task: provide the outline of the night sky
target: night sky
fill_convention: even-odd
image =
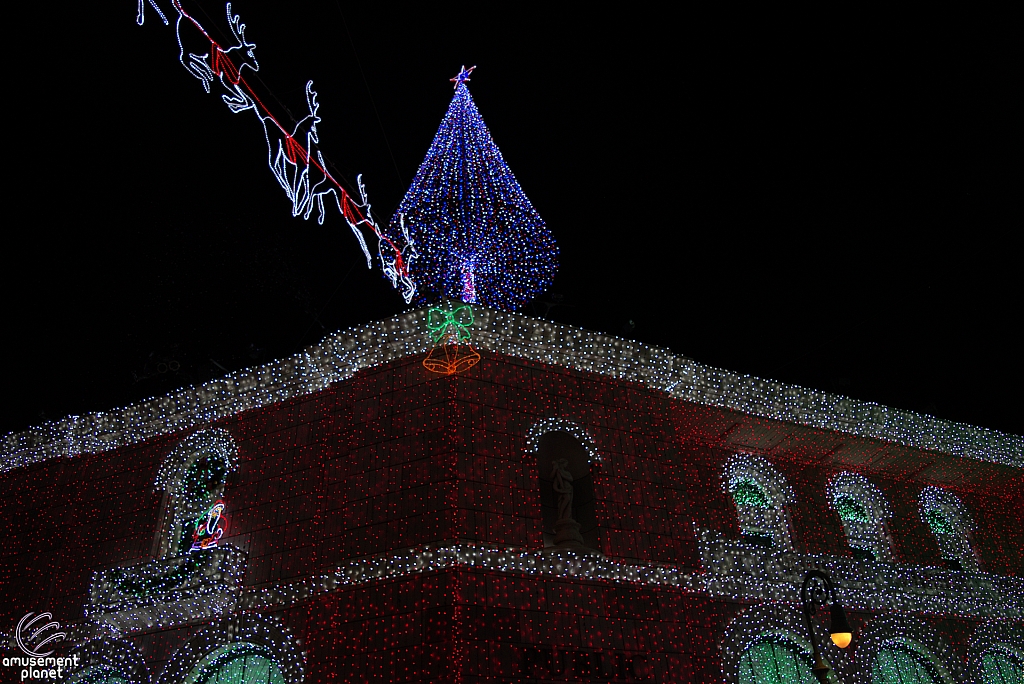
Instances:
[[[250,79],[284,120],[303,111],[306,79],[320,92],[320,148],[350,185],[361,172],[378,218],[385,224],[411,181],[447,108],[460,65],[478,65],[469,88],[505,159],[560,245],[562,262],[552,290],[522,312],[669,348],[698,362],[1024,435],[1019,236],[1022,224],[1019,55],[1006,18],[782,17],[650,13],[620,6],[615,14],[598,13],[595,5],[530,10],[510,4],[272,3],[234,2],[258,51],[259,79]],[[299,351],[335,330],[391,316],[407,308],[377,269],[370,272],[348,228],[335,213],[322,225],[290,217],[290,205],[267,167],[262,130],[251,112],[234,115],[180,66],[174,32],[149,11],[145,26],[136,26],[134,2],[39,4],[38,13],[7,18],[22,38],[7,47],[7,141],[16,151],[8,172],[3,284],[7,370],[0,433],[70,414],[109,409]],[[205,25],[226,36],[223,3],[184,1]]]

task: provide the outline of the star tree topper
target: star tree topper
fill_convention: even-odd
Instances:
[[[463,64],[458,75],[449,81],[455,83],[455,90],[460,85],[471,80],[470,76],[476,66],[471,67],[467,70]]]

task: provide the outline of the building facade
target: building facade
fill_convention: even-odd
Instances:
[[[364,682],[810,682],[810,647],[798,592],[808,569],[829,572],[853,624],[853,644],[841,651],[827,639],[824,611],[815,621],[838,682],[1022,682],[1024,439],[706,367],[659,348],[476,306],[468,330],[480,362],[447,376],[423,367],[431,346],[426,309],[332,336],[301,355],[112,412],[72,417],[6,438],[2,446],[0,592],[6,657],[21,656],[43,637],[25,628],[25,616],[50,612],[67,636],[40,650],[78,659],[63,681],[117,684]]]

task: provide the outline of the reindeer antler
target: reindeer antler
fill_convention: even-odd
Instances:
[[[305,91],[306,90],[307,103],[311,115],[316,123],[320,121],[318,114],[319,103],[317,99],[318,94],[312,87],[313,81],[309,80],[306,85]]]
[[[252,51],[256,48],[256,44],[248,42],[245,37],[245,24],[241,22],[240,16],[232,13],[232,6],[229,1],[226,5],[226,12],[229,25],[234,36],[238,43],[233,49],[238,49],[242,48],[246,49],[250,57],[255,61],[255,56]]]
[[[317,124],[322,120],[318,115],[319,104],[317,98],[318,94],[312,87],[313,80],[309,80],[306,85],[305,89],[306,93],[307,104],[310,114],[305,118],[310,120],[310,137],[313,142],[319,142],[317,128]],[[298,132],[298,124],[295,131]]]

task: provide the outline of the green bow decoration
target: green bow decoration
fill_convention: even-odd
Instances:
[[[428,310],[427,326],[434,339],[435,345],[451,330],[459,342],[470,339],[469,328],[474,322],[471,306],[465,305],[451,310],[439,308],[432,308]]]

